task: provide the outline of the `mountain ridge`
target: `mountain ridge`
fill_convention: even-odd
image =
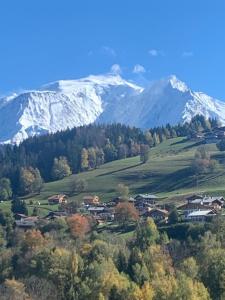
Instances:
[[[168,77],[154,82],[148,87],[144,88],[124,79],[118,75],[108,74],[106,75],[91,75],[87,77],[75,80],[61,80],[49,83],[36,90],[27,91],[0,99],[0,142],[17,144],[30,136],[39,135],[46,133],[53,133],[57,131],[78,126],[87,125],[95,122],[102,123],[110,123],[117,122],[142,128],[147,128],[164,125],[167,123],[175,124],[179,122],[186,122],[190,121],[192,117],[198,114],[203,115],[207,118],[212,117],[217,118],[225,125],[225,103],[209,96],[201,92],[194,92],[183,82],[174,75]]]

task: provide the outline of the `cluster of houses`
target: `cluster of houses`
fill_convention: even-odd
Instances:
[[[216,143],[217,143],[221,140],[225,138],[225,126],[221,127],[217,127],[213,129],[214,130],[208,132],[204,132],[198,133],[198,132],[191,134],[192,135],[188,137],[192,140],[201,141],[207,144]]]
[[[156,221],[167,221],[169,213],[168,211],[157,206],[157,201],[160,199],[156,196],[151,194],[140,194],[134,197],[130,197],[126,200],[130,203],[133,204],[135,208],[139,211],[139,215],[142,217],[152,217]],[[100,224],[104,223],[108,221],[114,221],[115,217],[115,209],[116,205],[123,201],[124,201],[122,197],[118,197],[114,198],[109,202],[101,204],[99,198],[96,196],[89,196],[88,198],[86,197],[83,198],[84,202],[84,206],[89,214],[91,214],[96,221]]]
[[[199,195],[193,195],[189,197],[188,197],[186,203],[182,205],[177,208],[182,214],[184,218],[184,220],[191,221],[199,221],[201,222],[206,221],[211,218],[217,215],[222,209],[224,205],[225,201],[223,197],[221,196],[214,196],[214,197]]]
[[[216,216],[223,208],[225,201],[223,197],[219,196],[215,197],[199,195],[193,195],[186,198],[186,203],[179,206],[177,209],[183,221],[196,222],[204,222]],[[108,222],[113,222],[115,218],[115,208],[117,204],[124,200],[120,197],[116,197],[109,202],[101,203],[98,196],[86,195],[88,196],[83,197],[83,201],[81,209],[83,213],[91,215],[98,224],[102,224]],[[150,217],[154,219],[156,223],[162,222],[167,223],[168,221],[169,211],[160,205],[160,200],[156,195],[148,194],[140,194],[126,200],[130,203],[132,203],[139,212],[140,217],[145,218]],[[20,214],[16,214],[16,226],[26,228],[35,227],[35,226],[39,219],[38,217],[30,217]],[[70,215],[67,211],[50,211],[43,219],[47,221],[53,220],[58,218],[67,217]],[[67,203],[67,199],[66,195],[61,194],[55,195],[48,198],[48,203],[61,205]]]
[[[221,211],[225,203],[225,199],[221,196],[192,195],[186,198],[186,203],[181,205],[182,206],[177,207],[177,211],[179,212],[180,216],[183,221],[196,222],[202,222],[206,221],[215,216]],[[160,200],[156,195],[148,194],[140,194],[133,197],[128,198],[128,202],[132,203],[138,211],[140,216],[144,218],[151,217],[157,222],[163,222],[167,223],[169,214],[169,211],[164,208],[164,205],[161,205],[159,201]],[[120,197],[116,197],[110,202],[101,204],[98,196],[87,196],[83,198],[84,206],[88,213],[92,215],[95,220],[99,223],[103,223],[107,221],[113,221],[115,217],[115,208],[117,204],[124,200]]]

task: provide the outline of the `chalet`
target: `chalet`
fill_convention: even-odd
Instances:
[[[96,221],[100,220],[109,221],[113,221],[114,219],[114,210],[109,208],[105,206],[91,206],[87,208],[87,210],[93,217]]]
[[[106,211],[106,207],[104,206],[91,206],[90,207],[89,206],[87,210],[90,214],[94,215],[97,215]]]
[[[140,194],[135,197],[136,203],[139,207],[142,204],[146,204],[155,205],[155,204],[158,199],[159,198],[155,195],[149,194]]]
[[[111,202],[109,202],[114,204],[111,206],[114,206],[121,202],[124,202],[124,197],[118,196],[120,197],[117,197],[113,198]],[[127,200],[129,203],[133,203],[133,205],[136,201],[135,198],[131,197],[130,196]]]
[[[22,228],[27,228],[27,229],[35,227],[35,226],[38,221],[38,217],[34,216],[30,217],[26,216],[25,217],[21,217],[21,219],[15,221],[16,226]]]
[[[210,219],[215,216],[216,216],[216,213],[212,210],[200,210],[202,211],[198,211],[190,212],[192,213],[188,214],[187,219],[188,221],[197,222],[204,222]]]
[[[83,197],[83,201],[85,205],[99,205],[100,201],[99,197],[95,195],[94,196],[90,195],[87,195]]]
[[[161,209],[157,208],[154,208],[147,211],[143,214],[143,217],[149,217],[153,218],[155,222],[163,221],[167,221],[168,219],[169,212],[166,210]]]
[[[28,216],[24,214],[16,213],[14,215],[15,220],[19,220],[27,218]]]
[[[188,202],[191,202],[196,199],[202,199],[205,197],[202,195],[198,194],[194,194],[186,198]]]
[[[183,215],[185,219],[186,219],[189,214],[196,211],[202,211],[207,210],[210,208],[207,206],[202,204],[201,202],[199,203],[188,202],[188,203],[182,205],[176,208],[183,214]]]
[[[48,203],[51,205],[58,204],[62,204],[67,203],[67,196],[63,194],[56,194],[58,195],[54,195],[48,198]]]
[[[208,197],[206,196],[202,199],[196,199],[191,202],[191,203],[195,204],[199,204],[210,207],[210,208],[214,208],[215,209],[220,210],[224,204],[224,198],[222,197]]]

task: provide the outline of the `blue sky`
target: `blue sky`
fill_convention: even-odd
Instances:
[[[115,73],[121,71],[124,78],[140,80],[142,76],[150,81],[175,74],[195,90],[202,90],[213,96],[225,100],[225,0],[219,0],[113,0],[40,0],[36,1],[26,0],[3,0],[0,4],[0,94],[18,90],[38,87],[45,83],[60,79],[72,79],[94,74],[107,73],[113,64]]]

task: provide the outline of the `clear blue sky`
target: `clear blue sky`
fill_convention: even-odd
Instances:
[[[108,72],[113,64],[119,64],[125,78],[131,78],[143,76],[150,80],[158,79],[174,73],[195,90],[202,90],[213,96],[225,100],[225,0],[98,0],[3,0],[0,4],[0,93],[2,94],[16,90],[34,88],[48,82],[60,79],[70,79],[88,75]],[[135,65],[140,65],[135,68],[136,74],[131,73]]]

